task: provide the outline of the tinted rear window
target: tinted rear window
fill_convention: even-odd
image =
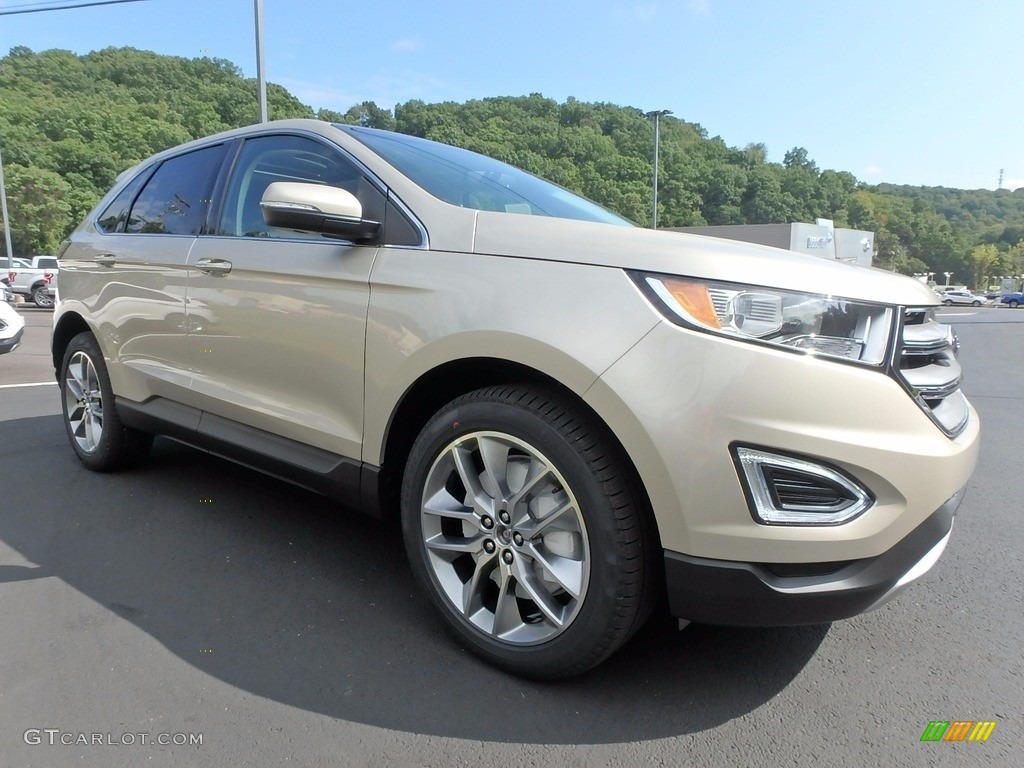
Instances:
[[[215,145],[164,160],[142,190],[132,207],[125,231],[129,233],[143,233],[189,235],[198,235],[202,231],[210,204],[210,196],[225,150],[224,145]]]
[[[96,226],[101,232],[108,233],[123,232],[131,204],[142,185],[148,177],[149,173],[145,172],[138,175],[122,189],[111,203],[102,212],[96,222]]]

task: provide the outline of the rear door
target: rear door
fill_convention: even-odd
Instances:
[[[111,202],[93,225],[75,233],[76,247],[67,252],[75,257],[62,263],[62,278],[70,294],[86,303],[105,355],[109,360],[110,374],[118,395],[138,402],[157,395],[177,400],[187,399],[191,377],[185,311],[188,255],[207,219],[211,190],[225,154],[225,145],[217,144],[168,158],[152,169],[137,176]]]

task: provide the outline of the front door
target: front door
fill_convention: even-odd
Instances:
[[[357,245],[266,225],[259,206],[262,193],[272,181],[301,181],[346,187],[371,208],[385,199],[337,149],[300,135],[271,135],[246,139],[224,191],[216,234],[199,238],[189,256],[189,279],[186,309],[192,370],[193,402],[208,413],[353,459],[360,458],[363,411],[363,368],[370,272],[378,247],[374,245]]]

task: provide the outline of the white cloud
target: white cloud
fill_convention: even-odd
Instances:
[[[633,9],[634,14],[642,21],[649,21],[658,13],[658,5],[651,3],[636,5]]]
[[[1011,178],[1003,180],[1003,188],[1012,191],[1016,189],[1024,187],[1024,178]]]
[[[390,47],[392,51],[415,51],[422,48],[422,41],[415,39],[410,39],[399,39],[392,43]]]
[[[647,22],[654,18],[658,12],[658,5],[652,2],[644,3],[637,3],[618,4],[615,9],[616,16],[620,18],[625,17],[633,17],[643,22]]]
[[[709,16],[711,13],[710,0],[688,0],[687,5],[688,9],[695,15],[702,16]]]
[[[880,176],[883,172],[883,168],[876,166],[870,166],[861,170],[861,176],[875,177]]]

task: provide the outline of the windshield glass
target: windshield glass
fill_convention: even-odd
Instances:
[[[403,134],[336,124],[340,128],[359,140],[418,185],[434,196],[454,205],[479,210],[536,215],[632,226],[630,222],[600,206],[561,187],[507,164],[471,151]]]

